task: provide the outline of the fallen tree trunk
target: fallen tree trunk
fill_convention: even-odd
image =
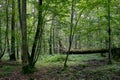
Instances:
[[[106,53],[110,51],[107,49],[93,49],[85,50],[73,49],[75,50],[70,50],[70,54],[88,54],[101,53]],[[112,54],[114,54],[114,52],[119,51],[120,51],[120,48],[113,48],[112,50]],[[61,53],[67,53],[67,50],[63,49],[65,50],[61,50]]]
[[[91,50],[72,50],[71,49],[70,54],[87,54],[100,53],[105,53],[109,51],[106,49],[93,49]]]
[[[73,49],[69,51],[71,52],[68,54],[89,54],[102,53],[106,53],[110,51],[107,49],[93,49],[83,50],[77,49]],[[119,58],[120,60],[120,48],[112,48],[112,54],[113,58]],[[59,52],[62,53],[66,54],[68,51],[66,47],[62,44],[61,40],[59,40],[59,44],[60,48],[59,47]]]

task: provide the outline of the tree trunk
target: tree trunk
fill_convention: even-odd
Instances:
[[[2,52],[1,54],[2,50],[2,37],[1,24],[1,13],[0,16],[0,60],[2,56]]]
[[[49,53],[51,56],[52,52],[52,25],[51,23],[50,33],[49,46]]]
[[[55,15],[53,13],[52,20],[50,29],[50,33],[49,46],[49,54],[53,54],[53,51],[55,51],[54,48],[55,47],[54,44],[54,31],[53,27],[54,25],[54,21]],[[53,46],[52,44],[53,42]],[[53,34],[53,35],[52,36],[52,34]]]
[[[75,45],[74,46],[76,50],[78,47],[77,43],[78,44],[77,42],[78,38],[78,37],[77,33],[74,38],[74,43]]]
[[[111,58],[111,33],[110,20],[110,0],[108,0],[108,30],[109,42],[109,53],[108,57],[109,59],[109,63],[112,63]]]
[[[70,29],[69,42],[69,47],[67,53],[67,54],[64,64],[64,68],[67,67],[67,62],[69,55],[72,44],[72,41],[73,37],[72,39],[73,31],[73,19],[74,9],[73,8],[74,0],[72,0],[71,13],[71,20]]]
[[[28,67],[28,51],[27,38],[27,31],[26,18],[26,0],[22,0],[22,9],[21,18],[22,22],[21,20],[22,26],[21,24],[22,31],[21,29],[22,33],[22,55],[21,53],[23,67],[23,72],[26,68],[27,65]]]
[[[34,67],[36,61],[35,60],[36,55],[40,53],[38,53],[36,52],[37,48],[39,42],[38,42],[41,37],[42,39],[42,29],[43,25],[41,24],[43,24],[42,17],[42,0],[39,0],[39,4],[38,13],[38,21],[37,30],[35,35],[33,44],[32,49],[31,55],[29,61],[29,65],[32,67]],[[41,39],[40,42],[41,44]],[[35,55],[35,53],[36,53],[36,54]]]
[[[12,12],[11,25],[11,50],[10,59],[11,61],[15,61],[16,60],[15,53],[15,2],[16,1],[12,0]]]
[[[9,52],[9,57],[11,52],[10,50],[9,37],[8,32],[9,34],[9,21],[8,10],[9,0],[6,0],[6,6],[7,4],[6,9],[6,39],[7,49],[8,54]]]

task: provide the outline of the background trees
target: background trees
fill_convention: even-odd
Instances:
[[[22,57],[23,64],[24,66],[28,65],[32,67],[34,67],[39,55],[42,54],[54,54],[59,53],[61,48],[60,43],[69,51],[71,49],[95,49],[104,48],[109,49],[117,47],[117,48],[120,47],[120,41],[119,43],[120,35],[119,37],[120,23],[120,4],[119,6],[120,1],[118,0],[115,1],[113,0],[109,3],[108,0],[101,1],[95,0],[64,0],[66,1],[60,0],[43,0],[45,1],[39,0],[16,0],[18,1],[13,0],[9,1],[10,0],[3,1],[5,0],[1,0],[0,5],[0,13],[1,11],[0,18],[0,58],[2,58],[5,52],[5,55],[9,55],[10,60],[16,60],[16,57],[21,55]],[[109,26],[109,32],[108,30],[108,25]],[[108,45],[111,44],[111,47]],[[110,4],[110,6],[107,5]],[[109,25],[108,23],[109,20]],[[111,36],[111,41],[110,39]],[[111,54],[111,49],[110,52]]]

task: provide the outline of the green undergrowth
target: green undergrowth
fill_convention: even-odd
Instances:
[[[78,65],[70,66],[64,70],[63,71],[61,67],[61,70],[60,67],[56,69],[54,68],[53,70],[53,68],[49,71],[49,75],[52,74],[50,75],[54,75],[55,79],[57,77],[62,77],[65,79],[63,80],[116,80],[116,79],[114,79],[114,77],[120,74],[120,64],[118,63],[113,63],[112,65],[108,65],[106,64],[103,66],[96,66],[96,68],[94,68],[94,65],[86,65],[88,66],[84,65],[80,65],[80,64]],[[120,80],[118,78],[117,80]]]
[[[91,80],[114,80],[114,78],[117,74],[118,76],[120,72],[120,65],[118,62],[117,64],[115,63],[116,64],[102,66],[97,68],[98,69],[89,69],[81,71],[80,74],[82,74],[87,75],[88,79]],[[84,76],[84,78],[85,78],[85,77]]]
[[[36,70],[42,69],[43,71],[45,68],[46,73],[43,75],[48,77],[52,78],[50,77],[56,78],[56,80],[114,80],[114,76],[118,75],[120,72],[120,62],[113,61],[113,64],[109,65],[106,62],[106,58],[104,57],[102,57],[98,54],[79,55],[69,55],[68,62],[67,61],[68,67],[65,69],[63,69],[64,59],[65,61],[66,55],[57,54],[55,55],[40,55],[40,56],[36,64],[36,68],[37,68]],[[18,69],[18,67],[21,67],[21,64],[17,65],[16,64],[12,62],[13,63],[8,62],[6,65],[4,62],[3,66],[1,63],[0,68],[0,77],[8,76],[12,74],[15,69]],[[59,78],[64,78],[62,79],[57,79]],[[43,73],[39,73],[37,74],[41,74]],[[42,79],[45,80],[47,79]],[[47,80],[49,80],[48,78]]]
[[[57,54],[55,55],[41,55],[39,59],[38,58],[37,66],[55,66],[56,65],[63,66],[66,56],[66,55],[61,54]],[[105,58],[100,56],[101,55],[95,54],[91,54],[89,55],[69,55],[68,62],[66,63],[70,66],[71,65],[79,64],[83,64],[84,66],[85,62],[82,61],[85,61],[93,59],[102,60]]]
[[[4,65],[2,66],[1,64],[0,69],[0,77],[7,76],[8,76],[14,71],[15,67],[16,66]]]
[[[61,68],[61,72],[59,68],[57,72],[57,70],[55,71],[54,72],[52,68],[58,67],[58,66],[62,68],[63,66],[66,55],[62,55],[58,54],[56,55],[45,55],[39,58],[39,59],[37,63],[37,67],[44,66],[48,67],[52,67],[50,72],[53,72],[49,74],[56,76],[54,77],[62,77],[66,79],[67,80],[114,80],[114,76],[118,75],[119,72],[120,74],[120,63],[118,62],[113,62],[113,64],[109,65],[106,63],[102,66],[98,66],[94,64],[90,64],[86,63],[90,60],[94,60],[92,61],[97,60],[99,64],[101,62],[105,59],[107,58],[103,57],[102,57],[98,54],[82,55],[70,55],[68,59],[68,63],[67,63],[69,67],[65,70],[62,70]]]

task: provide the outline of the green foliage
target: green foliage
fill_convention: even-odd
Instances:
[[[72,48],[76,47],[74,45],[77,41],[77,47],[78,49],[103,48],[107,48],[108,44],[108,35],[107,30],[108,32],[107,21],[107,0],[75,0],[74,9],[74,16],[73,25],[75,25],[77,24],[75,24],[78,18],[81,17],[80,18],[77,25],[75,31],[75,36],[76,34],[77,38],[73,40],[73,43]],[[45,54],[49,52],[49,41],[50,34],[52,34],[52,39],[53,37],[52,43],[52,47],[54,48],[58,47],[58,40],[61,38],[63,41],[64,45],[68,47],[68,42],[69,42],[68,38],[69,34],[70,18],[71,10],[71,1],[73,0],[44,0],[43,3],[43,10],[44,24],[45,28],[44,33],[44,42],[42,45],[42,49],[43,51],[43,47],[45,52],[41,51]],[[38,1],[32,0],[28,0],[27,3],[27,23],[28,47],[30,52],[33,42],[34,37],[36,30],[38,18],[37,12],[38,14]],[[120,40],[119,42],[120,37],[119,33],[120,27],[120,0],[111,0],[110,8],[111,14],[111,19],[112,39],[111,44],[112,42],[112,47],[120,47]],[[6,50],[8,50],[8,49],[11,45],[7,43],[5,37],[6,39],[6,16],[7,16],[6,12],[6,8],[7,6],[5,1],[1,0],[0,5],[1,17],[0,15],[1,23],[1,31],[2,35],[1,39],[2,43],[2,49],[5,48],[5,44],[6,46]],[[43,65],[47,66],[51,64],[54,65],[62,65],[65,59],[65,55],[58,54],[56,55],[40,55],[41,57],[37,63],[37,65]],[[99,55],[94,54],[92,55],[70,55],[69,59],[68,60],[68,64],[71,65],[82,64],[80,65],[86,66],[87,64],[83,62],[92,59],[97,59],[101,60],[105,58],[99,56]],[[15,36],[15,45],[19,47],[18,53],[19,52],[21,52],[20,47],[21,49],[21,43],[22,39],[21,34],[19,22],[19,19],[17,5],[16,3],[15,14],[16,12],[15,21],[16,27]],[[12,0],[7,0],[9,1],[8,10],[8,16],[9,20],[8,25],[9,27],[11,24],[11,12]],[[35,70],[27,66],[24,69],[23,73],[31,73]],[[98,71],[98,73],[93,71],[93,73],[96,73],[96,75],[101,75],[101,78],[100,77],[96,78],[96,79],[100,78],[108,79],[110,78],[106,78],[102,77],[104,72]],[[12,42],[11,41],[10,37],[11,33],[10,29],[8,29],[8,42]],[[3,70],[7,70],[9,74],[9,70],[12,70],[10,66],[5,66]],[[8,55],[7,51],[4,52],[6,52],[4,58],[1,58],[7,60],[9,56]],[[118,68],[116,65],[109,69],[117,72],[119,70],[113,70],[113,67]],[[51,25],[55,30],[51,33],[50,32]],[[51,20],[53,14],[54,16],[55,14],[55,19]],[[115,56],[116,60],[119,54],[120,55],[118,51],[116,58]],[[51,24],[53,20],[53,24],[52,26]],[[79,16],[80,12],[82,14]],[[108,76],[107,73],[106,76]]]
[[[46,62],[64,62],[65,58],[65,56],[63,55],[52,55],[52,56],[47,58]]]
[[[120,72],[120,68],[119,65],[120,67],[119,63],[117,64],[109,65],[103,66],[97,67],[99,68],[92,70],[93,69],[89,70],[82,71],[82,73],[84,73],[86,75],[90,75],[89,78],[89,80],[99,80],[97,79],[102,80],[112,80],[112,79],[115,74]]]
[[[32,73],[36,71],[37,72],[38,68],[42,69],[46,69],[45,70],[46,73],[44,73],[45,77],[47,74],[47,77],[43,78],[43,80],[48,79],[46,78],[50,78],[48,76],[52,76],[57,79],[59,78],[63,78],[65,80],[76,80],[80,79],[81,80],[81,79],[86,80],[112,80],[112,77],[118,73],[120,72],[120,66],[119,62],[113,62],[113,64],[109,65],[105,64],[104,66],[98,66],[93,64],[89,64],[86,62],[93,60],[93,59],[99,61],[97,62],[102,62],[104,58],[99,55],[101,54],[96,54],[80,55],[70,55],[68,61],[69,66],[65,69],[63,69],[62,63],[64,60],[65,55],[61,54],[63,55],[58,54],[56,55],[44,55],[40,57],[38,61],[36,66],[37,68],[37,69],[35,68],[31,68],[27,66],[23,68],[25,69],[23,70],[26,70],[21,72],[25,74],[32,75],[29,77],[33,77],[30,79],[34,79],[37,78],[33,76]],[[17,64],[17,66],[6,65],[2,65],[4,66],[0,66],[0,77],[3,77],[11,75],[15,69],[19,69]],[[41,73],[40,73],[38,74],[43,74]],[[40,71],[42,71],[41,69]]]
[[[117,64],[109,65],[107,65],[102,68],[99,68],[97,69],[109,71],[114,73],[118,73],[116,72],[120,71],[120,64],[118,62]]]
[[[101,55],[96,54],[89,54],[91,55],[87,54],[85,55],[71,55],[69,59],[69,60],[76,61],[85,61],[93,59],[97,59],[100,60],[105,58],[101,57],[99,56]]]
[[[40,56],[36,65],[37,67],[42,66],[58,66],[56,65],[62,66],[64,61],[65,61],[65,56],[67,55],[61,54],[58,54],[54,55],[42,55]],[[87,65],[84,61],[90,60],[93,59],[102,60],[105,58],[103,57],[102,57],[98,54],[93,54],[89,55],[90,54],[86,55],[70,55],[68,59],[68,65],[71,65],[69,66],[74,65],[80,64],[84,66],[88,66]]]
[[[1,64],[0,69],[0,77],[4,76],[8,76],[11,75],[11,74],[14,70],[15,67],[14,66],[4,65],[2,66]]]

